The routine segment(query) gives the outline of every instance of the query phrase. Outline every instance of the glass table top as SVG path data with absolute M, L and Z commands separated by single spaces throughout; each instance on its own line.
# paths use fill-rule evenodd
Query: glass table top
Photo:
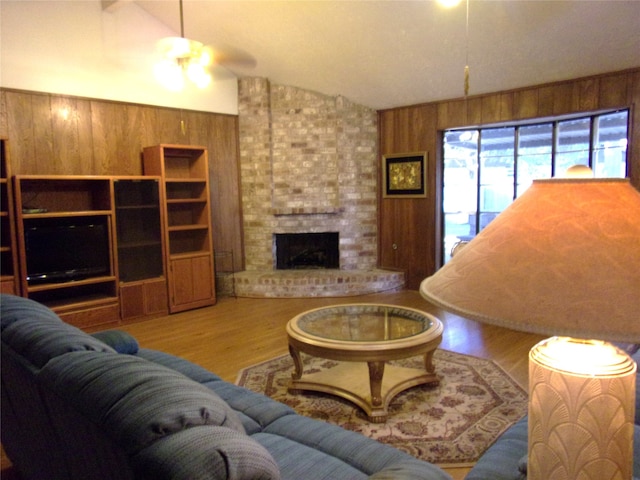
M 355 342 L 379 342 L 402 339 L 415 336 L 427 331 L 433 326 L 432 317 L 420 311 L 389 305 L 361 304 L 343 305 L 316 309 L 303 314 L 298 318 L 296 324 L 299 329 L 306 334 L 331 340 Z

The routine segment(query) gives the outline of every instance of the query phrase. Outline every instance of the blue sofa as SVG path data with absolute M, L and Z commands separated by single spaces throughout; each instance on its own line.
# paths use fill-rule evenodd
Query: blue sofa
M 526 416 L 501 435 L 498 439 L 482 456 L 465 478 L 465 480 L 526 480 L 528 441 L 528 426 Z M 633 470 L 634 479 L 640 479 L 640 372 L 636 372 L 636 404 L 634 434 L 634 447 Z M 636 346 L 628 346 L 627 350 L 637 364 L 640 364 L 640 352 Z
M 353 432 L 295 414 L 293 410 L 264 396 L 224 381 L 215 374 L 175 356 L 139 347 L 135 339 L 123 332 L 110 331 L 89 335 L 63 322 L 49 309 L 33 301 L 3 294 L 0 299 L 1 341 L 1 441 L 11 461 L 24 479 L 147 479 L 151 480 L 248 479 L 334 480 L 347 479 L 375 479 L 445 480 L 452 478 L 437 467 Z

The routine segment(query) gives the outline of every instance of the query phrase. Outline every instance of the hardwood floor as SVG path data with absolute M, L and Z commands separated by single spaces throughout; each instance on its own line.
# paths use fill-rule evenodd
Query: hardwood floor
M 415 291 L 405 291 L 374 294 L 355 297 L 328 298 L 280 299 L 221 298 L 215 306 L 198 309 L 162 317 L 125 324 L 117 327 L 135 336 L 142 347 L 156 349 L 180 356 L 216 373 L 226 380 L 234 382 L 240 369 L 288 352 L 285 330 L 285 325 L 289 319 L 305 310 L 334 304 L 355 303 L 382 303 L 407 306 L 430 312 L 438 317 L 444 324 L 443 341 L 440 348 L 494 360 L 522 386 L 527 390 L 528 374 L 528 352 L 542 337 L 477 323 L 445 312 L 429 304 Z M 457 480 L 462 480 L 468 471 L 467 468 L 446 469 Z

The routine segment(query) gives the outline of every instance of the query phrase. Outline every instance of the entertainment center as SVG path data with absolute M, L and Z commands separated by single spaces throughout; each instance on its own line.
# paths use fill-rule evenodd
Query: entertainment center
M 10 175 L 6 140 L 2 140 L 2 211 L 2 291 L 30 298 L 51 307 L 64 321 L 82 328 L 110 324 L 151 315 L 160 315 L 213 304 L 216 300 L 208 182 L 208 161 L 206 148 L 177 145 L 161 145 L 145 148 L 143 154 L 144 176 Z

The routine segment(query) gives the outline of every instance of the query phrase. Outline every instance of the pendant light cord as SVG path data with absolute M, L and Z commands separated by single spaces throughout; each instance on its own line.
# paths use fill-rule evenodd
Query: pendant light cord
M 180 27 L 181 37 L 184 38 L 184 27 L 183 8 L 183 1 L 181 0 L 179 0 L 180 21 Z
M 467 97 L 469 90 L 469 4 L 470 0 L 466 0 L 466 12 L 465 39 L 466 43 L 465 48 L 465 58 L 464 81 L 464 96 Z

